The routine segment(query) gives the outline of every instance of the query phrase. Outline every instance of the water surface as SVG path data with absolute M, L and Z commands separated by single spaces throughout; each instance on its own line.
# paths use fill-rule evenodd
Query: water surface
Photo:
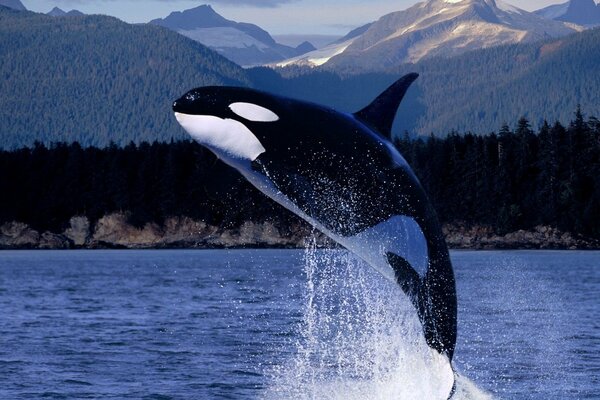
M 0 259 L 0 399 L 69 398 L 156 399 L 252 399 L 276 397 L 283 385 L 303 387 L 307 381 L 340 393 L 345 380 L 364 380 L 375 375 L 364 371 L 374 364 L 385 365 L 385 347 L 394 345 L 376 341 L 377 346 L 366 350 L 356 348 L 358 340 L 373 332 L 377 323 L 385 325 L 389 311 L 365 317 L 360 313 L 394 302 L 386 283 L 377 275 L 339 251 L 314 253 L 312 267 L 304 251 L 281 250 L 179 251 L 2 251 Z M 459 301 L 459 338 L 455 358 L 456 368 L 479 387 L 505 399 L 594 399 L 600 390 L 600 252 L 530 252 L 453 252 L 452 256 L 457 278 Z M 380 398 L 384 394 L 371 393 L 371 398 Z M 383 360 L 364 360 L 372 356 Z M 379 297 L 384 304 L 374 304 Z

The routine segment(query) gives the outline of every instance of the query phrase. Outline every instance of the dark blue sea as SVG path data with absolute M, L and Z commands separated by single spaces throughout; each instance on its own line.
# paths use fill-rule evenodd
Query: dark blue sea
M 0 399 L 383 399 L 392 398 L 423 399 L 430 372 L 413 357 L 409 343 L 415 330 L 407 326 L 397 288 L 342 250 L 292 250 L 182 251 L 0 251 Z M 454 365 L 459 374 L 460 398 L 545 399 L 600 399 L 600 252 L 490 251 L 486 252 L 452 252 L 459 297 L 459 334 Z

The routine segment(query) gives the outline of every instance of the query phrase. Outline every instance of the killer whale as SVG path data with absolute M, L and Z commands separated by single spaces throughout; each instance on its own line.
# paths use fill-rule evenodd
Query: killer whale
M 176 119 L 194 139 L 211 150 L 223 161 L 233 167 L 262 192 L 310 223 L 331 238 L 357 255 L 388 278 L 395 281 L 412 302 L 422 326 L 428 346 L 451 363 L 455 349 L 457 308 L 455 282 L 447 247 L 434 210 L 414 173 L 391 141 L 391 129 L 397 109 L 408 88 L 419 75 L 409 73 L 394 83 L 365 108 L 353 114 L 339 112 L 323 106 L 282 97 L 246 88 L 224 87 L 204 87 L 191 90 L 173 103 Z M 452 396 L 453 387 L 447 390 Z

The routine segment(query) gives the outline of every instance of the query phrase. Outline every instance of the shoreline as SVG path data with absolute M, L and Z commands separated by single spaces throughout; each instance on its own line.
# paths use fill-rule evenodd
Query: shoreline
M 282 227 L 270 222 L 245 222 L 239 227 L 227 229 L 192 220 L 186 217 L 173 217 L 168 219 L 160 226 L 152 222 L 142 227 L 135 227 L 128 223 L 126 214 L 116 213 L 105 216 L 93 224 L 85 217 L 73 217 L 65 230 L 59 233 L 47 231 L 41 233 L 23 223 L 17 222 L 6 223 L 0 226 L 0 250 L 62 250 L 129 249 L 133 250 L 152 249 L 304 249 L 309 240 L 321 248 L 335 248 L 340 246 L 305 224 Z M 460 223 L 443 225 L 443 231 L 450 250 L 600 250 L 600 242 L 545 226 L 539 226 L 527 231 L 523 230 L 502 234 L 496 233 L 491 227 L 481 226 L 470 226 Z
M 299 250 L 305 250 L 307 247 L 258 247 L 249 246 L 245 247 L 235 247 L 219 248 L 215 247 L 211 248 L 191 247 L 157 247 L 135 248 L 119 248 L 115 247 L 91 248 L 82 247 L 62 248 L 29 248 L 25 247 L 15 248 L 0 247 L 0 254 L 3 252 L 105 252 L 119 252 L 152 251 L 160 252 L 161 251 L 230 251 L 253 250 L 268 250 L 277 251 L 288 250 L 292 251 Z M 453 253 L 468 252 L 479 252 L 483 253 L 488 252 L 548 252 L 600 252 L 600 248 L 578 248 L 574 249 L 558 248 L 460 248 L 448 248 L 449 252 Z M 318 250 L 333 249 L 343 250 L 341 247 L 335 248 L 319 247 Z

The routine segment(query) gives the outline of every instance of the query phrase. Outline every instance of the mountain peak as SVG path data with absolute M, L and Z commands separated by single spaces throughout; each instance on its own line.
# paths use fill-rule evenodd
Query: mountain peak
M 62 16 L 66 15 L 66 12 L 58 7 L 54 7 L 52 10 L 47 13 L 47 15 L 54 16 Z
M 561 16 L 555 19 L 562 21 L 570 22 L 582 25 L 593 25 L 600 24 L 600 7 L 596 5 L 595 0 L 570 0 L 566 12 Z
M 47 15 L 55 17 L 70 16 L 68 17 L 75 16 L 80 16 L 85 15 L 85 14 L 77 10 L 72 10 L 68 12 L 66 12 L 58 7 L 54 7 L 52 10 L 47 13 Z
M 572 23 L 584 26 L 591 27 L 600 25 L 600 4 L 596 5 L 595 0 L 570 0 L 565 3 L 552 5 L 535 11 L 536 14 L 545 18 Z
M 459 6 L 463 6 L 469 4 L 486 4 L 486 5 L 495 7 L 497 5 L 496 4 L 495 0 L 429 0 L 428 3 L 430 3 L 445 4 L 446 6 L 449 4 L 455 4 Z
M 150 23 L 168 28 L 212 48 L 232 61 L 245 66 L 261 64 L 285 59 L 314 49 L 313 45 L 303 44 L 297 49 L 277 43 L 267 31 L 254 24 L 229 20 L 219 14 L 209 5 L 206 4 L 182 11 L 173 12 L 163 19 L 157 19 L 150 21 Z
M 177 11 L 170 13 L 165 19 L 156 19 L 149 22 L 151 23 L 163 26 L 175 30 L 180 29 L 189 30 L 198 28 L 217 27 L 227 26 L 233 23 L 220 15 L 209 5 L 206 4 L 182 11 Z
M 304 54 L 316 50 L 316 47 L 311 43 L 307 41 L 304 41 L 295 48 L 300 54 Z
M 222 18 L 212 7 L 212 6 L 208 4 L 204 4 L 190 9 L 185 10 L 180 13 L 185 13 L 192 14 L 210 16 L 217 16 L 221 18 Z
M 329 51 L 312 52 L 298 60 L 290 60 L 290 62 L 317 65 L 326 63 L 329 68 L 340 69 L 368 70 L 391 68 L 404 63 L 413 63 L 425 58 L 440 56 L 449 57 L 473 50 L 501 45 L 528 42 L 567 35 L 576 31 L 562 22 L 546 20 L 538 16 L 498 0 L 428 0 L 401 11 L 393 12 L 382 17 L 355 37 L 350 37 L 346 42 L 330 47 Z

